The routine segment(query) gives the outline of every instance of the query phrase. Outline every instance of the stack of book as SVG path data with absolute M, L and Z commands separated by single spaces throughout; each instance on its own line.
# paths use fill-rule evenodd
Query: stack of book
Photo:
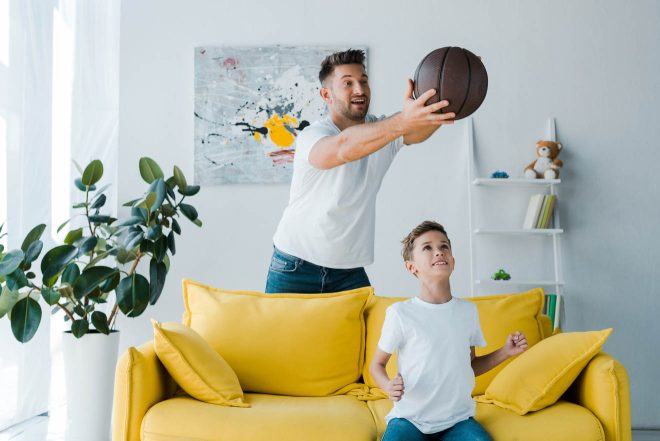
M 552 216 L 555 204 L 556 204 L 556 196 L 551 194 L 536 194 L 531 196 L 523 225 L 523 229 L 530 229 L 539 228 L 543 229 L 548 228 L 552 225 Z
M 544 303 L 543 314 L 547 315 L 550 319 L 553 326 L 553 331 L 559 327 L 561 304 L 561 295 L 555 294 L 546 294 Z

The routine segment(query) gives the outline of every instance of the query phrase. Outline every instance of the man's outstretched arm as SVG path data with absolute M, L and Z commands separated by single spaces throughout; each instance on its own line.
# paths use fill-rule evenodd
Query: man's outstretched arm
M 424 103 L 435 94 L 435 90 L 429 90 L 416 99 L 412 98 L 413 82 L 409 80 L 409 85 L 402 111 L 383 120 L 372 123 L 355 125 L 345 129 L 340 134 L 323 138 L 316 143 L 310 152 L 309 161 L 315 167 L 321 169 L 329 169 L 364 157 L 379 150 L 398 137 L 403 136 L 405 145 L 421 142 L 426 139 L 442 125 L 453 123 L 454 113 L 440 114 L 433 113 L 449 105 L 446 101 L 425 106 Z

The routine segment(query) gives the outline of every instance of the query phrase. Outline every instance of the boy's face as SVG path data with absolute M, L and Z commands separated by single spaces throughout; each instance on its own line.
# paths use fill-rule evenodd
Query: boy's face
M 419 278 L 439 278 L 444 279 L 449 277 L 454 270 L 455 262 L 449 241 L 445 235 L 438 231 L 429 231 L 419 236 L 414 242 L 411 260 L 405 261 L 405 265 L 408 271 Z

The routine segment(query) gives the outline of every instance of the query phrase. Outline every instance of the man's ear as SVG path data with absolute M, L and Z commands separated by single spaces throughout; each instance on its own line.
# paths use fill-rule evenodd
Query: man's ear
M 321 88 L 319 92 L 321 97 L 324 101 L 325 102 L 329 104 L 332 102 L 331 92 L 330 92 L 329 88 L 325 87 L 321 87 Z

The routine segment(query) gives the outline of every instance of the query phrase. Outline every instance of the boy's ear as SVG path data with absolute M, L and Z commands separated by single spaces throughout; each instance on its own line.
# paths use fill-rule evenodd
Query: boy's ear
M 404 265 L 408 272 L 409 272 L 414 275 L 416 275 L 417 270 L 413 261 L 407 260 L 404 263 Z

